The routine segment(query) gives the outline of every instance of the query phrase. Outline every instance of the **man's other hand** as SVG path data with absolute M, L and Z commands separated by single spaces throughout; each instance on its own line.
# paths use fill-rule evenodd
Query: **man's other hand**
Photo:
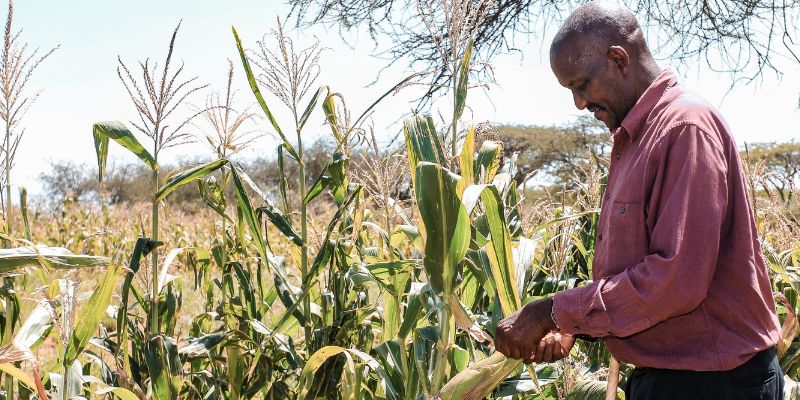
M 544 362 L 549 363 L 557 361 L 567 357 L 575 343 L 575 337 L 569 334 L 557 332 L 551 332 L 542 339 L 539 343 L 532 358 L 525 359 L 524 361 L 527 365 L 532 362 Z
M 529 303 L 515 313 L 499 322 L 496 328 L 495 346 L 497 350 L 509 358 L 524 360 L 533 360 L 542 339 L 550 332 L 557 328 L 551 317 L 552 307 L 552 298 L 546 298 Z M 545 342 L 545 351 L 547 347 Z

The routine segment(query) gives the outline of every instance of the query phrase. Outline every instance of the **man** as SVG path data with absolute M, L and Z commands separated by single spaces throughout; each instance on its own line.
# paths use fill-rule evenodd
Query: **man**
M 737 149 L 727 124 L 717 110 L 679 85 L 673 72 L 659 68 L 652 56 L 633 13 L 613 3 L 591 2 L 578 8 L 559 30 L 550 48 L 551 67 L 559 82 L 572 92 L 576 108 L 589 110 L 612 131 L 613 146 L 607 187 L 602 202 L 593 267 L 593 283 L 558 293 L 553 297 L 530 303 L 498 324 L 495 347 L 506 356 L 531 362 L 552 361 L 568 356 L 576 336 L 600 337 L 618 360 L 636 365 L 625 387 L 627 399 L 780 399 L 784 380 L 774 350 L 780 333 L 767 271 L 761 255 Z

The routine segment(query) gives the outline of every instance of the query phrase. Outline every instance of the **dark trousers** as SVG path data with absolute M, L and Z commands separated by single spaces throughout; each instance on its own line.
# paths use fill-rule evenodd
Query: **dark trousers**
M 689 400 L 693 399 L 714 400 L 718 399 L 735 400 L 759 400 L 763 399 L 778 400 L 783 398 L 783 376 L 774 347 L 758 353 L 744 364 L 732 370 L 707 372 L 645 368 L 635 368 L 628 378 L 625 390 L 626 400 Z

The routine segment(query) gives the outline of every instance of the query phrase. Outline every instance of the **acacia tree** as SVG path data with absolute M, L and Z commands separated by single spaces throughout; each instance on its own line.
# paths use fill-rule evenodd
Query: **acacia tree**
M 503 143 L 503 157 L 511 157 L 515 152 L 517 156 L 517 171 L 513 179 L 522 184 L 531 173 L 547 174 L 556 184 L 572 186 L 576 178 L 580 181 L 587 179 L 589 171 L 593 167 L 600 171 L 607 171 L 607 159 L 611 145 L 610 135 L 605 127 L 591 116 L 583 116 L 571 123 L 558 126 L 535 126 L 503 125 L 497 126 L 494 136 Z
M 678 0 L 621 0 L 632 9 L 650 34 L 651 44 L 659 54 L 680 62 L 695 59 L 702 59 L 714 70 L 732 73 L 734 79 L 754 79 L 767 69 L 780 73 L 773 61 L 776 53 L 800 63 L 800 45 L 796 44 L 800 14 L 800 0 L 705 0 L 697 2 Z M 342 32 L 364 26 L 378 44 L 388 43 L 382 54 L 392 63 L 401 60 L 431 69 L 432 73 L 429 88 L 424 98 L 429 99 L 441 89 L 450 87 L 453 76 L 447 64 L 440 56 L 436 44 L 448 33 L 445 26 L 431 28 L 420 21 L 417 11 L 421 6 L 443 14 L 450 3 L 445 0 L 290 0 L 297 26 L 316 23 L 339 27 Z M 515 50 L 515 46 L 543 31 L 549 25 L 558 23 L 583 0 L 500 0 L 488 2 L 468 0 L 475 7 L 486 7 L 482 21 L 474 32 L 474 51 L 485 60 L 500 52 Z M 475 71 L 488 77 L 488 65 Z M 378 42 L 378 37 L 387 37 L 392 40 Z
M 749 145 L 742 157 L 755 162 L 760 163 L 763 173 L 763 182 L 764 188 L 768 190 L 770 185 L 774 189 L 785 203 L 791 200 L 795 191 L 800 183 L 800 143 L 792 142 L 788 143 L 758 143 Z

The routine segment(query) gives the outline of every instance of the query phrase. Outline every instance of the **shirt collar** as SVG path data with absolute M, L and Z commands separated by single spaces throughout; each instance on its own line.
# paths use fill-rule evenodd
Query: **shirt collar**
M 667 68 L 659 74 L 656 78 L 639 98 L 623 120 L 620 127 L 616 129 L 612 135 L 615 138 L 624 133 L 627 133 L 631 140 L 635 139 L 651 111 L 655 108 L 668 88 L 677 84 L 677 79 L 674 73 L 671 69 Z

